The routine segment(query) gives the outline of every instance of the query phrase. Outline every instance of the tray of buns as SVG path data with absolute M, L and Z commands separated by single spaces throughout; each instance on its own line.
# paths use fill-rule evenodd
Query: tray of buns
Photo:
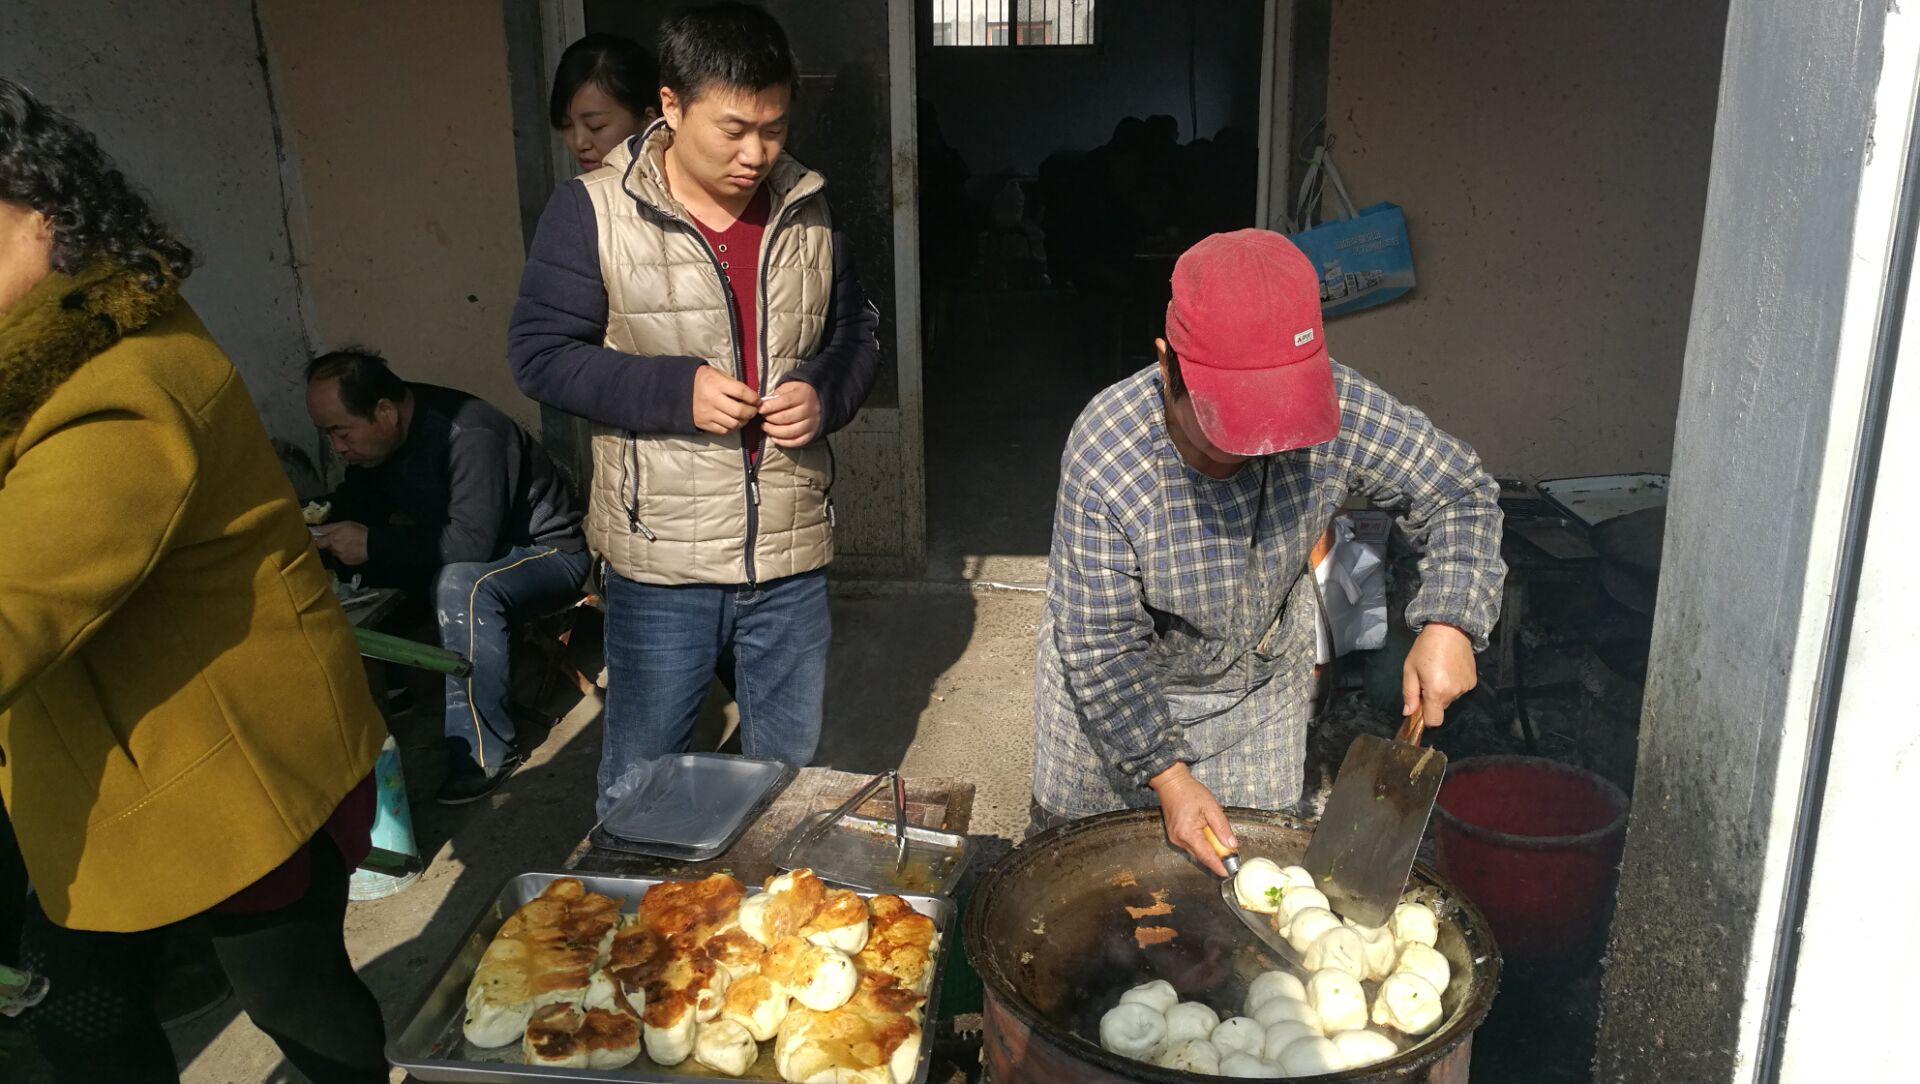
M 834 888 L 803 868 L 750 887 L 724 874 L 688 880 L 535 871 L 512 876 L 470 927 L 444 971 L 388 1042 L 388 1059 L 419 1080 L 460 1082 L 587 1081 L 837 1080 L 861 1084 L 926 1084 L 943 962 L 951 946 L 953 905 L 939 896 L 880 894 Z

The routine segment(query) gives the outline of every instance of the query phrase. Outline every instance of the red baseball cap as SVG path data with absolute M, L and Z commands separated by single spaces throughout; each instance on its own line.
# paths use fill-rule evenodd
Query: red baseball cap
M 1285 237 L 1267 230 L 1247 229 L 1208 236 L 1184 253 L 1175 264 L 1165 333 L 1193 402 L 1194 414 L 1207 438 L 1221 450 L 1236 455 L 1259 456 L 1326 443 L 1339 433 L 1340 413 L 1325 341 L 1317 270 L 1307 257 Z

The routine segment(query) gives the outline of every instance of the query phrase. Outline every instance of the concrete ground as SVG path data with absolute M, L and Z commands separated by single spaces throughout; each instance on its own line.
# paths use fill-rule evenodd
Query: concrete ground
M 833 607 L 835 634 L 829 680 L 827 729 L 818 762 L 857 772 L 899 766 L 910 775 L 968 777 L 979 785 L 973 826 L 976 833 L 1018 836 L 1027 820 L 1032 638 L 1041 602 L 1036 594 L 1005 592 L 977 595 L 962 589 L 875 596 L 836 597 Z M 517 775 L 486 801 L 448 810 L 431 802 L 438 722 L 416 713 L 401 722 L 409 753 L 429 769 L 409 781 L 419 842 L 430 859 L 423 877 L 394 897 L 351 905 L 346 926 L 348 949 L 395 1026 L 450 954 L 465 927 L 512 873 L 559 866 L 592 824 L 592 782 L 600 744 L 599 704 L 589 698 L 566 716 Z M 229 1000 L 206 1016 L 172 1030 L 186 1084 L 291 1084 L 301 1079 Z

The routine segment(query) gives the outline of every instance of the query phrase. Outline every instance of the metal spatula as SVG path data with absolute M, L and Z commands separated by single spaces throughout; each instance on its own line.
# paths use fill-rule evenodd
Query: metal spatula
M 1313 875 L 1337 914 L 1365 926 L 1383 926 L 1399 903 L 1445 773 L 1446 757 L 1440 751 L 1419 746 L 1424 728 L 1422 714 L 1417 711 L 1404 721 L 1393 741 L 1367 734 L 1356 737 L 1344 759 L 1321 821 L 1308 846 L 1303 865 Z
M 1286 939 L 1270 923 L 1271 916 L 1250 911 L 1240 905 L 1234 886 L 1241 866 L 1237 853 L 1227 848 L 1209 826 L 1203 826 L 1203 832 L 1208 842 L 1227 870 L 1229 875 L 1219 884 L 1224 905 L 1250 929 L 1259 941 L 1284 961 L 1294 966 L 1303 975 L 1307 974 L 1303 960 Z

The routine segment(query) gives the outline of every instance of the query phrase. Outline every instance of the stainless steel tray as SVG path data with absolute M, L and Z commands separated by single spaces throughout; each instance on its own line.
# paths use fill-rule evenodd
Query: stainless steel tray
M 1669 477 L 1663 474 L 1639 473 L 1553 479 L 1537 483 L 1537 491 L 1572 519 L 1590 529 L 1610 519 L 1635 512 L 1663 506 L 1667 503 Z
M 819 812 L 804 819 L 774 851 L 779 865 L 785 869 L 810 868 L 824 881 L 846 885 L 867 894 L 895 892 L 949 897 L 967 868 L 971 847 L 968 836 L 910 825 L 905 826 L 906 842 L 903 855 L 897 852 L 896 825 L 891 822 L 849 815 L 835 819 L 832 812 Z
M 645 766 L 651 774 L 644 783 L 618 801 L 595 831 L 612 840 L 612 849 L 682 861 L 705 861 L 727 851 L 797 774 L 794 768 L 777 760 L 707 753 L 687 753 L 662 759 Z
M 731 1079 L 778 1081 L 769 1043 L 762 1043 L 761 1058 L 743 1078 L 730 1078 L 706 1070 L 690 1059 L 672 1068 L 659 1067 L 643 1056 L 631 1065 L 619 1070 L 559 1069 L 524 1065 L 519 1043 L 497 1048 L 479 1048 L 467 1043 L 462 1034 L 465 994 L 482 954 L 507 917 L 558 878 L 576 877 L 591 891 L 610 896 L 631 909 L 647 889 L 666 878 L 617 876 L 559 871 L 522 873 L 509 878 L 490 905 L 476 918 L 441 975 L 389 1040 L 386 1051 L 390 1063 L 422 1081 L 473 1082 L 477 1084 L 522 1084 L 527 1081 L 575 1081 L 706 1082 Z M 939 996 L 948 955 L 954 949 L 953 904 L 941 898 L 902 893 L 902 898 L 933 921 L 940 935 L 928 999 L 923 1011 L 921 1048 L 913 1084 L 927 1084 Z

